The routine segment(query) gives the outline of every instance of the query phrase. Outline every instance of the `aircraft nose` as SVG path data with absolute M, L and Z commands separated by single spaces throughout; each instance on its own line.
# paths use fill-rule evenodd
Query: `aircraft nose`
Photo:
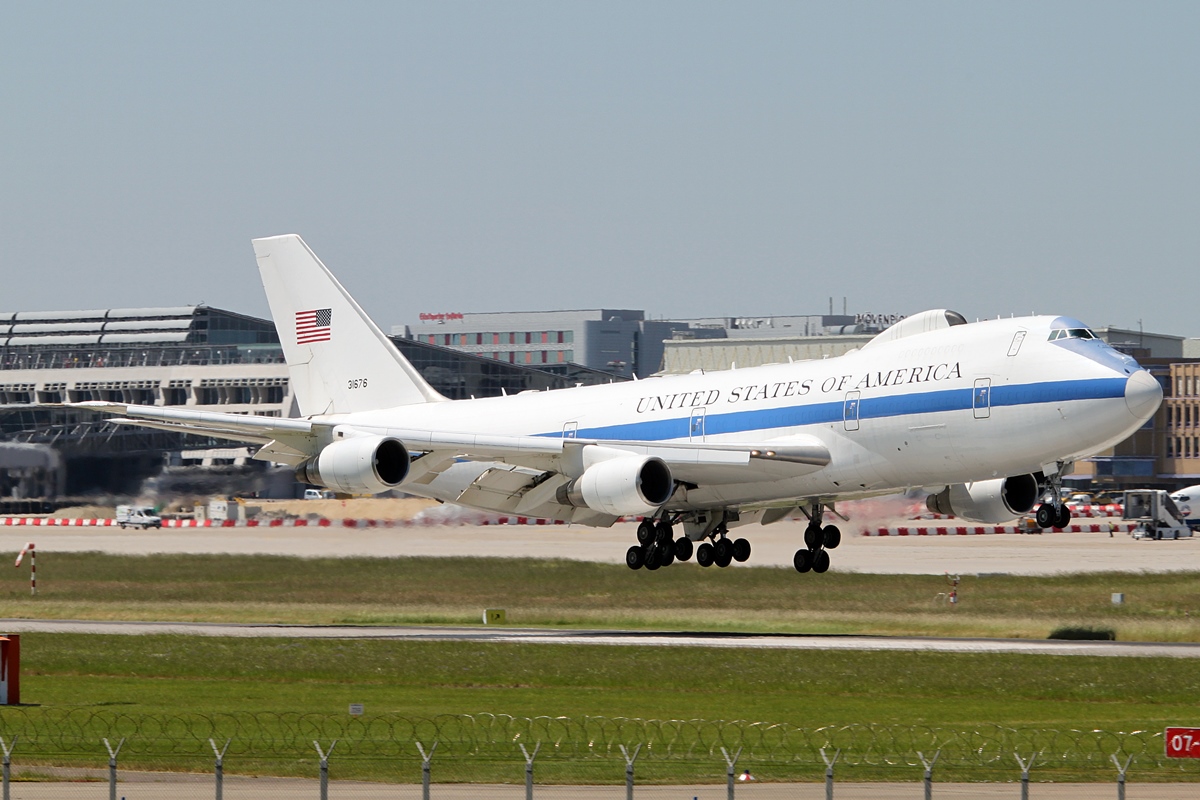
M 1163 395 L 1162 388 L 1158 381 L 1145 370 L 1138 370 L 1128 378 L 1125 390 L 1125 398 L 1127 406 L 1131 414 L 1138 419 L 1147 420 L 1153 415 L 1160 405 Z

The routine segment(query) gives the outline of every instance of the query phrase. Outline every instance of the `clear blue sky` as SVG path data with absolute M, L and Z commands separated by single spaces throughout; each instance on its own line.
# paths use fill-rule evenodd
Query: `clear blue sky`
M 907 313 L 948 306 L 971 318 L 1033 312 L 1070 314 L 1089 321 L 1200 337 L 1200 3 L 1014 2 L 628 3 L 602 2 L 272 3 L 3 3 L 0 13 L 0 309 L 13 310 L 179 305 L 199 302 L 266 315 L 249 239 L 299 232 L 385 328 L 428 311 L 487 311 L 595 307 L 642 307 L 655 316 L 818 313 L 847 295 L 851 311 Z

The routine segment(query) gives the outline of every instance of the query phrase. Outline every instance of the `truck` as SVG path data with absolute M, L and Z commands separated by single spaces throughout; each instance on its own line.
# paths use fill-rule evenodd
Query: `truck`
M 1133 532 L 1134 539 L 1152 539 L 1156 540 L 1185 538 L 1193 535 L 1192 529 L 1187 523 L 1186 516 L 1165 490 L 1126 490 L 1123 499 L 1123 519 L 1136 523 Z
M 116 521 L 121 528 L 134 527 L 145 529 L 152 527 L 162 529 L 162 518 L 154 513 L 153 507 L 124 505 L 116 507 Z

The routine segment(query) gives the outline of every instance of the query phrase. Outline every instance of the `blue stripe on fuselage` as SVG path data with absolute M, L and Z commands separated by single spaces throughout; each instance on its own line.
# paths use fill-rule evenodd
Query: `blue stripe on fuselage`
M 706 436 L 842 422 L 844 413 L 844 400 L 719 414 L 709 409 L 705 416 L 704 427 Z M 991 387 L 990 407 L 1030 405 L 1056 402 L 1124 397 L 1127 379 L 1123 377 L 1077 381 L 1058 381 L 1010 386 L 999 385 Z M 860 399 L 858 419 L 876 419 L 952 411 L 972 410 L 973 389 L 969 387 L 928 392 Z M 659 441 L 689 437 L 690 415 L 678 418 L 638 422 L 577 430 L 578 438 L 636 441 Z M 563 432 L 555 431 L 536 435 L 559 438 Z

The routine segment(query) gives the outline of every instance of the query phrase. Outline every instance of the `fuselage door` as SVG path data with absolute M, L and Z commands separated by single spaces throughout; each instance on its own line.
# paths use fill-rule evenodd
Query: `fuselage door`
M 563 427 L 562 438 L 577 438 L 578 430 L 578 421 L 572 421 L 570 422 L 566 422 Z
M 975 380 L 972 397 L 973 411 L 975 419 L 984 419 L 990 417 L 990 400 L 991 378 L 980 378 Z
M 689 422 L 689 440 L 695 442 L 703 442 L 705 438 L 705 429 L 706 407 L 701 406 L 693 410 Z
M 858 391 L 852 391 L 847 393 L 844 402 L 844 422 L 845 430 L 850 431 L 854 431 L 859 429 L 859 416 L 860 396 L 862 394 Z
M 1023 330 L 1019 330 L 1014 336 L 1007 354 L 1008 357 L 1013 357 L 1017 355 L 1026 336 L 1027 332 Z

